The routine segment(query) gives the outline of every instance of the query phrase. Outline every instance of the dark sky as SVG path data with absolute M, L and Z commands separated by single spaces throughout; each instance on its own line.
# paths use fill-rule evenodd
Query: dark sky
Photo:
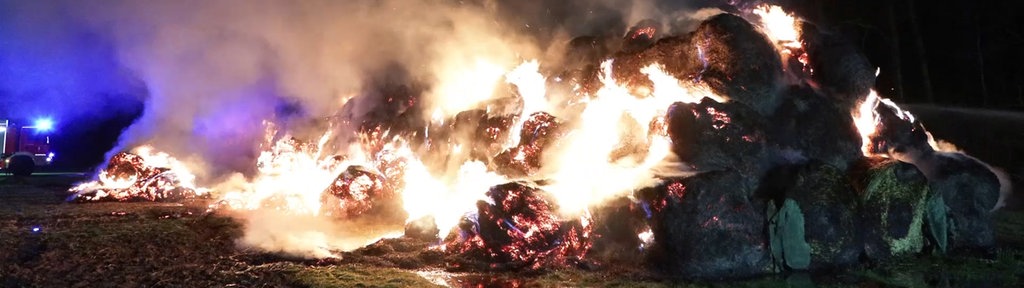
M 803 15 L 842 33 L 865 53 L 873 64 L 881 69 L 876 88 L 882 94 L 899 102 L 912 103 L 933 103 L 946 106 L 971 107 L 1024 111 L 1024 44 L 1024 1 L 973 1 L 959 0 L 938 2 L 915 0 L 820 1 L 812 0 L 793 0 L 792 3 Z

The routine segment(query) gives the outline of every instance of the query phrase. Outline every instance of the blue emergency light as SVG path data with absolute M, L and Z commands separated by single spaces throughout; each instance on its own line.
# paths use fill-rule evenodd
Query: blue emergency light
M 48 131 L 53 129 L 54 124 L 52 120 L 53 119 L 45 118 L 35 119 L 34 128 L 41 132 L 43 132 Z

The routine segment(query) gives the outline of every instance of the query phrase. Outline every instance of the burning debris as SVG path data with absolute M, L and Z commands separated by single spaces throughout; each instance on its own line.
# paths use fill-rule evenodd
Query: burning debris
M 691 37 L 702 53 L 688 58 L 692 67 L 701 67 L 701 81 L 707 83 L 716 94 L 724 95 L 733 100 L 746 104 L 763 115 L 771 115 L 780 102 L 779 94 L 781 79 L 783 74 L 782 65 L 778 52 L 765 35 L 749 22 L 741 17 L 729 14 L 721 14 L 707 20 L 691 33 Z
M 349 219 L 360 217 L 378 217 L 385 221 L 391 222 L 404 223 L 407 216 L 402 209 L 401 197 L 395 192 L 393 185 L 387 185 L 387 178 L 379 173 L 360 166 L 353 165 L 349 167 L 337 177 L 333 183 L 324 191 L 321 197 L 321 214 L 330 217 Z
M 546 263 L 558 263 L 583 257 L 589 247 L 590 220 L 585 216 L 577 220 L 564 220 L 557 215 L 558 207 L 553 198 L 542 190 L 522 183 L 508 183 L 493 187 L 487 193 L 488 199 L 477 202 L 477 214 L 466 219 L 460 227 L 459 234 L 449 239 L 446 245 L 449 252 L 461 254 L 473 258 L 480 259 L 493 264 L 502 263 L 504 269 L 527 267 L 537 268 Z
M 502 152 L 494 157 L 494 163 L 501 174 L 513 177 L 520 177 L 533 175 L 541 168 L 543 152 L 547 151 L 548 147 L 556 145 L 559 137 L 564 135 L 565 125 L 561 123 L 553 116 L 545 112 L 536 112 L 528 117 L 523 123 L 519 137 L 520 141 L 519 145 Z
M 766 156 L 766 138 L 763 117 L 744 105 L 737 102 L 720 103 L 706 98 L 698 104 L 682 103 L 673 104 L 669 110 L 667 131 L 673 143 L 672 150 L 682 161 L 694 166 L 697 170 L 704 171 L 730 169 L 738 171 L 752 179 L 760 179 L 762 161 Z
M 98 180 L 82 183 L 69 190 L 74 193 L 68 200 L 75 202 L 112 201 L 174 201 L 206 196 L 207 189 L 194 187 L 195 176 L 191 174 L 184 164 L 164 153 L 152 153 L 152 147 L 142 146 L 131 152 L 121 152 L 116 154 L 111 158 L 106 167 L 98 176 Z
M 932 137 L 912 115 L 870 89 L 870 67 L 847 44 L 775 7 L 763 6 L 752 12 L 763 20 L 758 25 L 732 13 L 710 17 L 686 35 L 665 36 L 660 23 L 645 20 L 630 29 L 616 52 L 600 37 L 579 37 L 570 42 L 564 67 L 542 69 L 538 61 L 526 61 L 493 83 L 498 95 L 466 102 L 433 104 L 423 98 L 423 87 L 399 85 L 378 89 L 379 102 L 361 119 L 330 119 L 330 130 L 317 141 L 301 142 L 270 128 L 254 173 L 223 193 L 219 208 L 246 211 L 265 209 L 310 216 L 327 222 L 369 218 L 391 227 L 405 225 L 405 238 L 388 242 L 412 241 L 424 249 L 447 256 L 451 269 L 516 270 L 596 262 L 637 264 L 668 276 L 706 279 L 746 277 L 788 270 L 831 269 L 855 265 L 862 254 L 874 262 L 915 253 L 932 246 L 940 251 L 989 249 L 994 245 L 990 215 L 1001 185 L 988 166 L 963 154 L 937 152 Z M 177 162 L 165 167 L 152 162 L 147 151 L 117 154 L 96 181 L 74 188 L 78 200 L 168 200 L 205 195 L 205 190 L 194 188 L 192 175 Z M 478 73 L 490 75 L 505 68 L 480 60 Z M 377 242 L 358 253 L 377 253 L 387 245 Z M 317 244 L 317 251 L 352 250 Z M 361 101 L 348 101 L 343 111 L 352 111 Z M 307 234 L 283 236 L 302 243 Z M 441 96 L 454 102 L 459 95 Z

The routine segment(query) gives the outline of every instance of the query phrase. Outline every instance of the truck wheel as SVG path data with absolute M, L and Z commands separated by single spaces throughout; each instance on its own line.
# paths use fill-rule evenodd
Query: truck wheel
M 21 176 L 23 177 L 31 175 L 34 172 L 35 166 L 33 159 L 31 157 L 23 155 L 17 155 L 9 158 L 10 162 L 8 164 L 8 171 L 15 176 Z

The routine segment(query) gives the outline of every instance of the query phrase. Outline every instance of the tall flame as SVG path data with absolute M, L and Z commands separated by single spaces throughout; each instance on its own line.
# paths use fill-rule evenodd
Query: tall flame
M 862 151 L 865 156 L 889 157 L 886 155 L 871 152 L 872 139 L 877 133 L 882 121 L 881 116 L 878 111 L 879 108 L 889 109 L 901 120 L 911 123 L 917 123 L 916 117 L 907 110 L 903 109 L 890 99 L 880 97 L 874 89 L 871 89 L 869 93 L 861 103 L 857 106 L 856 111 L 851 115 L 862 139 Z M 940 151 L 945 151 L 956 148 L 949 148 L 948 144 L 942 145 L 932 137 L 930 133 L 926 132 L 930 146 L 934 149 Z
M 325 133 L 315 147 L 298 143 L 287 136 L 273 143 L 270 149 L 262 152 L 257 160 L 258 175 L 251 181 L 242 184 L 242 188 L 224 193 L 223 203 L 234 209 L 254 210 L 263 207 L 270 207 L 296 214 L 317 215 L 321 209 L 320 194 L 348 165 L 365 163 L 365 158 L 360 156 L 358 160 L 340 163 L 333 159 L 321 159 L 321 152 L 324 144 L 331 134 Z M 268 126 L 267 141 L 271 140 L 275 132 L 273 126 Z M 359 156 L 363 153 L 350 153 Z
M 666 114 L 667 107 L 675 102 L 696 103 L 706 96 L 720 102 L 725 100 L 713 94 L 704 86 L 682 87 L 680 81 L 666 73 L 658 63 L 641 69 L 655 83 L 652 95 L 631 95 L 630 90 L 616 82 L 612 77 L 612 60 L 602 62 L 600 80 L 603 85 L 586 106 L 572 134 L 562 141 L 562 147 L 553 161 L 552 183 L 544 188 L 553 193 L 564 213 L 573 214 L 583 213 L 586 207 L 644 186 L 655 184 L 656 180 L 651 172 L 652 168 L 668 156 L 670 142 L 666 136 L 649 131 L 647 124 Z M 626 160 L 612 161 L 608 159 L 622 139 L 618 132 L 635 133 L 650 139 L 647 153 L 641 161 L 633 162 Z M 620 120 L 624 115 L 639 123 L 640 131 L 630 131 Z
M 791 13 L 785 12 L 780 6 L 772 5 L 759 5 L 751 12 L 760 18 L 760 25 L 765 34 L 775 43 L 785 63 L 793 56 L 803 66 L 801 70 L 809 74 L 813 74 L 813 69 L 809 65 L 810 61 L 809 57 L 804 49 L 802 41 L 802 32 L 797 22 L 798 18 Z
M 766 30 L 768 36 L 776 43 L 788 48 L 801 48 L 800 32 L 797 23 L 797 19 L 793 14 L 785 12 L 780 6 L 772 5 L 760 5 L 752 11 L 761 18 L 762 27 Z
M 523 101 L 523 109 L 511 131 L 509 141 L 505 144 L 505 148 L 513 147 L 519 144 L 520 140 L 520 134 L 523 125 L 530 115 L 536 112 L 546 111 L 547 107 L 546 92 L 546 79 L 539 71 L 539 62 L 535 59 L 522 64 L 506 74 L 506 81 L 511 84 L 515 85 Z

